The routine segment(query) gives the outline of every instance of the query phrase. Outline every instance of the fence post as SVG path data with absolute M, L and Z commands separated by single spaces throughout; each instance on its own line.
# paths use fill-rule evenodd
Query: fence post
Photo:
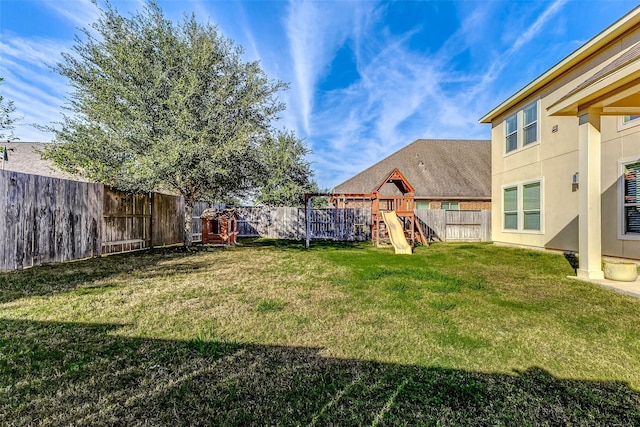
M 311 197 L 307 196 L 306 198 L 306 202 L 305 206 L 306 210 L 305 214 L 306 220 L 306 237 L 305 248 L 309 250 L 310 244 L 310 228 L 311 220 L 310 222 L 311 208 Z

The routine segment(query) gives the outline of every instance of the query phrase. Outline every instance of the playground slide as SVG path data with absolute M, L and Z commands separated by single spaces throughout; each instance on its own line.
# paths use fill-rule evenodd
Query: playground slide
M 412 249 L 405 237 L 402 225 L 397 216 L 395 211 L 388 211 L 386 212 L 382 212 L 384 222 L 387 226 L 391 242 L 395 249 L 395 254 L 412 254 Z

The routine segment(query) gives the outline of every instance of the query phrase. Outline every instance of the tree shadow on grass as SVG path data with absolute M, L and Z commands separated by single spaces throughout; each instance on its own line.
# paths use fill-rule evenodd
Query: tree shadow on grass
M 485 373 L 434 367 L 409 366 L 321 357 L 318 349 L 252 345 L 202 339 L 186 342 L 117 336 L 119 325 L 51 323 L 0 319 L 0 425 L 135 425 L 437 425 L 640 425 L 640 394 L 621 382 L 590 381 L 559 379 L 542 369 L 534 367 L 511 375 Z

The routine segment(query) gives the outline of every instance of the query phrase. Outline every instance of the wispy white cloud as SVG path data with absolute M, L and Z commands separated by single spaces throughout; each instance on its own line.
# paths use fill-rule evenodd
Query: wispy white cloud
M 515 42 L 498 57 L 493 60 L 480 80 L 473 90 L 472 95 L 486 92 L 488 87 L 496 80 L 509 62 L 509 60 L 527 44 L 531 42 L 541 31 L 551 18 L 559 12 L 566 2 L 566 0 L 556 0 L 538 16 L 536 20 L 527 28 L 518 28 L 519 36 L 515 38 Z
M 410 48 L 411 31 L 395 35 L 384 32 L 380 22 L 368 21 L 367 38 L 358 38 L 358 34 L 351 34 L 350 38 L 358 40 L 357 56 L 360 79 L 348 88 L 324 94 L 322 108 L 314 114 L 311 120 L 313 129 L 317 129 L 310 139 L 324 142 L 314 146 L 314 160 L 318 165 L 320 181 L 334 186 L 418 138 L 489 138 L 490 132 L 488 128 L 478 125 L 477 121 L 487 110 L 487 100 L 494 96 L 492 85 L 503 75 L 505 62 L 516 55 L 543 32 L 545 26 L 562 8 L 564 1 L 560 0 L 551 4 L 537 15 L 529 27 L 519 28 L 520 32 L 514 43 L 501 45 L 495 42 L 502 55 L 493 61 L 480 58 L 461 69 L 456 61 L 459 56 L 486 45 L 487 41 L 479 33 L 481 29 L 491 25 L 501 13 L 499 9 L 477 5 L 462 16 L 460 26 L 434 55 L 430 55 Z M 376 35 L 372 37 L 372 27 Z
M 461 81 L 461 76 L 445 73 L 446 61 L 440 58 L 432 57 L 413 51 L 409 46 L 413 31 L 393 36 L 379 27 L 375 37 L 360 37 L 359 33 L 350 34 L 351 40 L 358 40 L 356 54 L 359 79 L 347 88 L 322 94 L 322 105 L 314 114 L 312 120 L 314 132 L 309 140 L 324 141 L 314 147 L 314 160 L 320 168 L 319 181 L 335 185 L 416 139 L 424 137 L 446 137 L 476 118 L 466 119 L 464 124 L 446 119 L 442 112 L 446 112 L 460 118 L 463 107 L 455 104 L 442 86 L 448 83 Z M 373 33 L 371 28 L 382 24 L 371 17 L 384 18 L 382 13 L 366 15 L 366 26 L 355 27 L 368 34 Z M 462 117 L 470 116 L 466 110 Z M 465 135 L 458 133 L 458 137 L 469 137 Z
M 0 75 L 6 78 L 0 89 L 5 97 L 14 101 L 16 109 L 16 116 L 22 118 L 16 125 L 16 135 L 23 141 L 49 141 L 53 136 L 36 128 L 33 124 L 45 125 L 60 119 L 60 113 L 67 87 L 65 80 L 49 68 L 60 58 L 60 53 L 68 48 L 67 44 L 54 40 L 39 38 L 22 38 L 4 31 L 0 45 L 0 55 L 2 59 L 0 67 Z
M 350 2 L 325 4 L 309 1 L 299 1 L 291 0 L 289 4 L 289 10 L 284 24 L 289 43 L 291 56 L 295 79 L 293 89 L 297 96 L 298 103 L 297 107 L 300 111 L 303 130 L 308 134 L 310 130 L 310 117 L 313 109 L 314 97 L 317 82 L 324 72 L 338 49 L 347 37 L 352 16 L 354 5 Z
M 52 0 L 42 2 L 42 4 L 60 16 L 71 22 L 75 26 L 81 28 L 86 26 L 97 19 L 99 15 L 98 9 L 96 7 L 90 0 Z
M 5 60 L 10 60 L 14 62 L 26 63 L 41 69 L 45 69 L 54 65 L 59 58 L 61 52 L 69 50 L 69 43 L 65 43 L 55 40 L 39 37 L 23 38 L 10 33 L 4 32 L 0 45 L 0 56 Z

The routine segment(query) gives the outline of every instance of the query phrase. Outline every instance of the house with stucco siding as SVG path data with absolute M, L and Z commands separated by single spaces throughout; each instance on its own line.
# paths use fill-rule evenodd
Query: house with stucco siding
M 579 252 L 578 278 L 599 279 L 603 277 L 601 265 L 603 256 L 640 259 L 640 6 L 596 36 L 482 117 L 479 122 L 491 125 L 492 165 L 492 239 L 497 243 L 528 247 Z

